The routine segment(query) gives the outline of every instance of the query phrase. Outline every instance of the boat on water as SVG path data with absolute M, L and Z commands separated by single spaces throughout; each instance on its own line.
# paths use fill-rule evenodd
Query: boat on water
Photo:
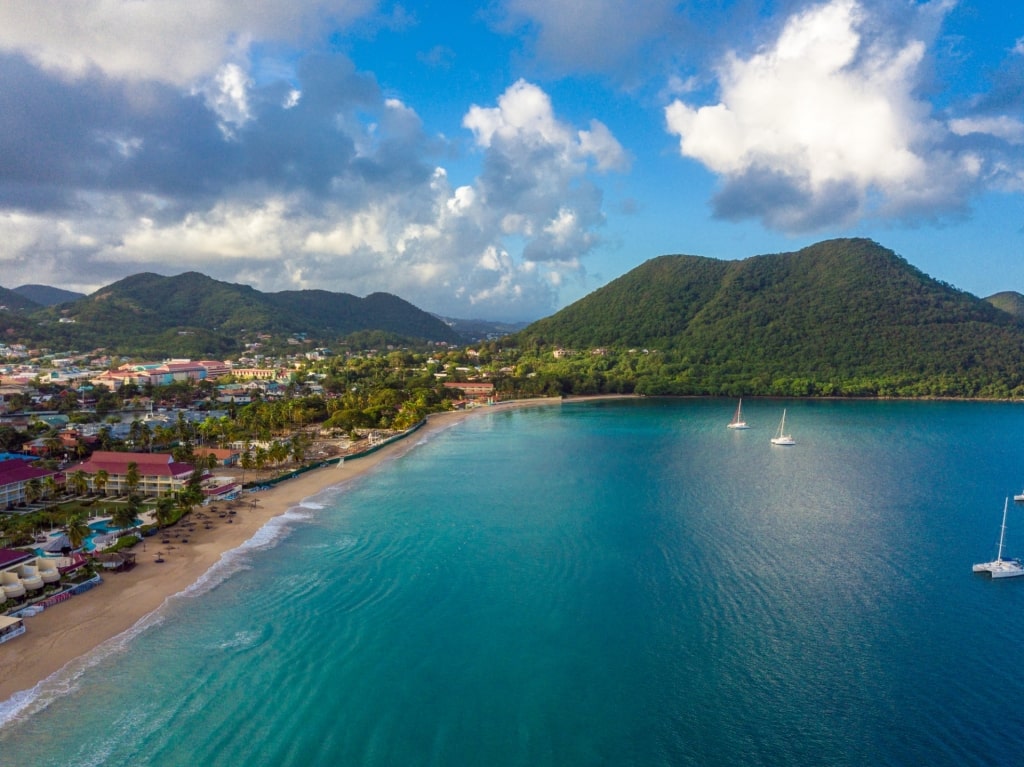
M 1003 554 L 1008 503 L 1009 499 L 1007 497 L 1004 507 L 996 559 L 990 562 L 980 563 L 972 565 L 972 571 L 976 573 L 983 572 L 988 572 L 992 578 L 1003 578 L 1024 575 L 1024 564 L 1018 559 L 1004 559 Z
M 740 430 L 749 428 L 742 415 L 742 397 L 740 399 L 732 421 L 728 424 L 727 428 Z
M 771 438 L 771 444 L 778 446 L 791 446 L 796 444 L 792 436 L 786 433 L 785 429 L 786 409 L 784 409 L 782 417 L 776 436 Z
M 1024 491 L 1023 491 L 1019 494 L 1014 494 L 1013 498 L 1015 502 L 1024 502 Z

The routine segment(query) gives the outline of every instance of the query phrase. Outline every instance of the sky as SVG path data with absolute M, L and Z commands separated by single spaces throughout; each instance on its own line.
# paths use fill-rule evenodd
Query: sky
M 0 5 L 0 287 L 42 283 L 88 294 L 132 274 L 197 272 L 264 291 L 322 289 L 361 296 L 385 291 L 447 318 L 529 321 L 550 315 L 648 260 L 667 253 L 730 259 L 792 251 L 834 237 L 870 237 L 929 275 L 982 298 L 1005 289 L 1024 292 L 1024 12 L 1018 3 L 993 0 L 776 0 L 496 0 L 492 2 L 345 0 L 5 0 Z

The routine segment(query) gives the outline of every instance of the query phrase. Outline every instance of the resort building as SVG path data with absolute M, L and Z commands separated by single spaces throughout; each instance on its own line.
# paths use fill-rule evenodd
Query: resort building
M 37 480 L 40 484 L 46 483 L 48 477 L 53 477 L 55 486 L 64 486 L 64 473 L 55 470 L 35 467 L 23 460 L 5 460 L 0 462 L 0 510 L 12 510 L 29 502 L 27 484 L 33 480 Z
M 492 382 L 471 381 L 473 382 L 445 382 L 443 386 L 447 389 L 461 391 L 467 401 L 476 403 L 485 402 L 492 402 L 496 400 L 494 385 Z
M 204 447 L 198 447 L 193 451 L 199 462 L 209 461 L 209 456 L 213 456 L 215 464 L 219 466 L 227 467 L 236 465 L 239 461 L 241 456 L 241 451 L 237 449 L 223 449 Z
M 10 599 L 18 600 L 42 593 L 45 585 L 59 583 L 61 577 L 56 560 L 39 557 L 28 552 L 14 549 L 0 549 L 0 601 L 6 601 Z
M 96 451 L 89 460 L 77 467 L 88 475 L 90 487 L 94 490 L 101 489 L 96 486 L 96 474 L 102 470 L 106 472 L 107 479 L 104 491 L 111 495 L 123 495 L 129 492 L 128 480 L 129 467 L 133 462 L 136 466 L 139 478 L 135 491 L 138 495 L 155 497 L 184 489 L 192 473 L 194 467 L 189 464 L 175 462 L 171 455 L 160 453 L 135 453 L 104 451 Z

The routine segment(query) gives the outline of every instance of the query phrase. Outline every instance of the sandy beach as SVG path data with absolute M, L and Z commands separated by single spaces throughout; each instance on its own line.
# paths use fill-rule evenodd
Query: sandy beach
M 169 528 L 172 548 L 161 543 L 162 535 L 153 536 L 133 548 L 137 564 L 131 571 L 105 574 L 100 586 L 26 619 L 27 634 L 0 647 L 0 703 L 21 691 L 28 690 L 79 657 L 89 653 L 104 642 L 132 628 L 141 619 L 161 607 L 168 598 L 188 588 L 221 559 L 223 554 L 242 545 L 270 520 L 326 488 L 350 480 L 411 449 L 425 434 L 445 428 L 466 417 L 498 409 L 560 403 L 559 399 L 511 401 L 486 408 L 435 414 L 413 436 L 398 440 L 373 453 L 335 465 L 317 469 L 258 493 L 245 493 L 229 523 L 215 515 L 212 530 L 198 524 L 186 544 L 173 537 L 174 528 Z M 156 552 L 162 551 L 164 562 L 156 562 Z

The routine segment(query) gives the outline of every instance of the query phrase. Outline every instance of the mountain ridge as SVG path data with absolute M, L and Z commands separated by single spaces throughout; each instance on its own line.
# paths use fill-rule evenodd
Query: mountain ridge
M 978 387 L 996 378 L 1012 388 L 1024 383 L 1024 322 L 989 302 L 929 277 L 893 252 L 868 239 L 851 238 L 824 241 L 798 251 L 755 256 L 735 261 L 719 261 L 700 256 L 674 255 L 655 257 L 557 313 L 532 324 L 513 337 L 524 348 L 640 347 L 659 350 L 672 364 L 668 393 L 713 393 L 734 390 L 773 391 L 772 380 L 784 378 L 793 382 L 791 392 L 798 394 L 806 389 L 851 391 L 857 379 L 937 382 L 943 377 L 970 377 Z
M 42 341 L 59 348 L 76 349 L 108 348 L 126 354 L 157 353 L 165 355 L 224 355 L 242 350 L 243 337 L 264 334 L 299 335 L 327 344 L 356 334 L 386 342 L 429 342 L 460 343 L 463 339 L 444 322 L 394 295 L 379 292 L 362 299 L 349 294 L 315 290 L 264 293 L 251 287 L 219 281 L 196 271 L 167 277 L 147 271 L 127 277 L 77 300 L 29 311 L 16 318 L 9 313 L 0 314 L 0 337 L 9 343 L 20 338 L 33 344 Z

